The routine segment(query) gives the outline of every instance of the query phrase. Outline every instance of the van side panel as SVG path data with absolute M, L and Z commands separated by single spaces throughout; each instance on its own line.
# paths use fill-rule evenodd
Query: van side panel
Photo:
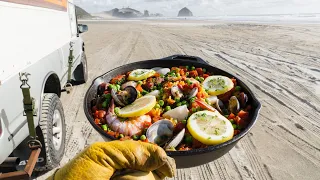
M 3 2 L 0 2 L 0 20 L 1 24 L 0 43 L 0 48 L 5 50 L 0 55 L 0 80 L 2 83 L 11 76 L 19 72 L 27 66 L 30 66 L 51 53 L 69 42 L 71 37 L 70 25 L 68 12 L 59 11 L 48 9 Z
M 42 8 L 3 2 L 0 1 L 0 20 L 1 24 L 0 43 L 0 49 L 2 49 L 0 56 L 0 121 L 2 129 L 0 136 L 0 165 L 10 154 L 28 135 L 28 130 L 26 118 L 23 114 L 22 93 L 20 87 L 21 83 L 19 79 L 19 72 L 27 72 L 31 74 L 29 78 L 29 83 L 31 87 L 31 96 L 36 99 L 35 107 L 38 115 L 34 117 L 35 125 L 38 125 L 44 85 L 45 79 L 50 73 L 54 73 L 58 75 L 62 86 L 66 83 L 66 76 L 63 78 L 66 73 L 68 65 L 67 63 L 68 59 L 66 50 L 69 49 L 69 43 L 72 39 L 70 27 L 70 18 L 68 12 L 59 11 Z M 80 62 L 74 61 L 73 71 Z

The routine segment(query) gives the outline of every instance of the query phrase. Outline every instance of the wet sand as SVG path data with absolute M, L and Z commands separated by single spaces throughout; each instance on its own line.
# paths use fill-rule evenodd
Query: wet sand
M 67 140 L 65 156 L 61 165 L 67 162 L 86 146 L 96 141 L 102 141 L 101 137 L 91 126 L 86 119 L 83 110 L 83 97 L 92 79 L 115 67 L 128 63 L 143 60 L 160 58 L 176 54 L 187 54 L 201 57 L 213 65 L 239 76 L 253 91 L 262 104 L 260 116 L 256 124 L 247 136 L 240 140 L 236 146 L 228 153 L 216 161 L 197 167 L 179 170 L 175 179 L 216 179 L 279 179 L 283 180 L 302 179 L 316 180 L 320 178 L 320 59 L 320 25 L 298 25 L 226 23 L 215 21 L 124 21 L 105 21 L 103 22 L 80 22 L 89 25 L 89 31 L 82 35 L 85 41 L 89 72 L 89 83 L 82 85 L 76 86 L 71 94 L 63 94 L 62 99 L 66 116 L 67 130 Z M 54 172 L 50 171 L 37 179 L 43 179 Z

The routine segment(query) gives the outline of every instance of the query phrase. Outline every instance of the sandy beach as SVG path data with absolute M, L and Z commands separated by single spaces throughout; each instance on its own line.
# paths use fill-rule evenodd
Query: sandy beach
M 89 31 L 82 35 L 85 41 L 89 72 L 89 82 L 83 85 L 75 86 L 71 94 L 63 93 L 62 98 L 66 117 L 67 131 L 67 141 L 65 155 L 61 163 L 61 167 L 85 147 L 97 141 L 104 141 L 101 137 L 91 126 L 83 113 L 83 97 L 90 84 L 92 79 L 120 65 L 137 61 L 160 58 L 178 54 L 185 54 L 201 57 L 209 63 L 239 76 L 253 91 L 262 104 L 260 116 L 255 126 L 246 137 L 240 140 L 236 146 L 228 153 L 216 161 L 197 167 L 185 169 L 179 169 L 175 179 L 184 180 L 184 179 L 197 180 L 253 179 L 257 180 L 274 179 L 288 180 L 297 179 L 311 180 L 320 179 L 320 59 L 320 24 L 262 24 L 236 23 L 217 21 L 203 21 L 163 20 L 153 21 L 149 20 L 123 21 L 110 20 L 106 21 L 80 21 L 89 26 Z M 50 171 L 37 179 L 44 179 L 55 171 Z

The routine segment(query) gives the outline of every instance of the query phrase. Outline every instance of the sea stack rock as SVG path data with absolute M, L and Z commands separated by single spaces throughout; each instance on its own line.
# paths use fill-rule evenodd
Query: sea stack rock
M 193 13 L 187 8 L 185 7 L 179 11 L 178 16 L 179 17 L 188 17 L 193 16 Z

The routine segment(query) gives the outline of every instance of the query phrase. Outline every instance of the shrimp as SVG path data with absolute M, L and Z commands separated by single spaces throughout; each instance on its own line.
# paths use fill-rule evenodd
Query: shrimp
M 138 117 L 130 118 L 129 119 L 124 121 L 119 119 L 115 113 L 114 114 L 114 110 L 115 104 L 114 106 L 114 101 L 112 98 L 111 104 L 107 113 L 106 118 L 107 123 L 112 130 L 116 132 L 118 132 L 127 136 L 131 136 L 139 134 L 141 134 L 145 127 L 145 123 L 151 123 L 151 116 L 147 115 L 143 115 Z

